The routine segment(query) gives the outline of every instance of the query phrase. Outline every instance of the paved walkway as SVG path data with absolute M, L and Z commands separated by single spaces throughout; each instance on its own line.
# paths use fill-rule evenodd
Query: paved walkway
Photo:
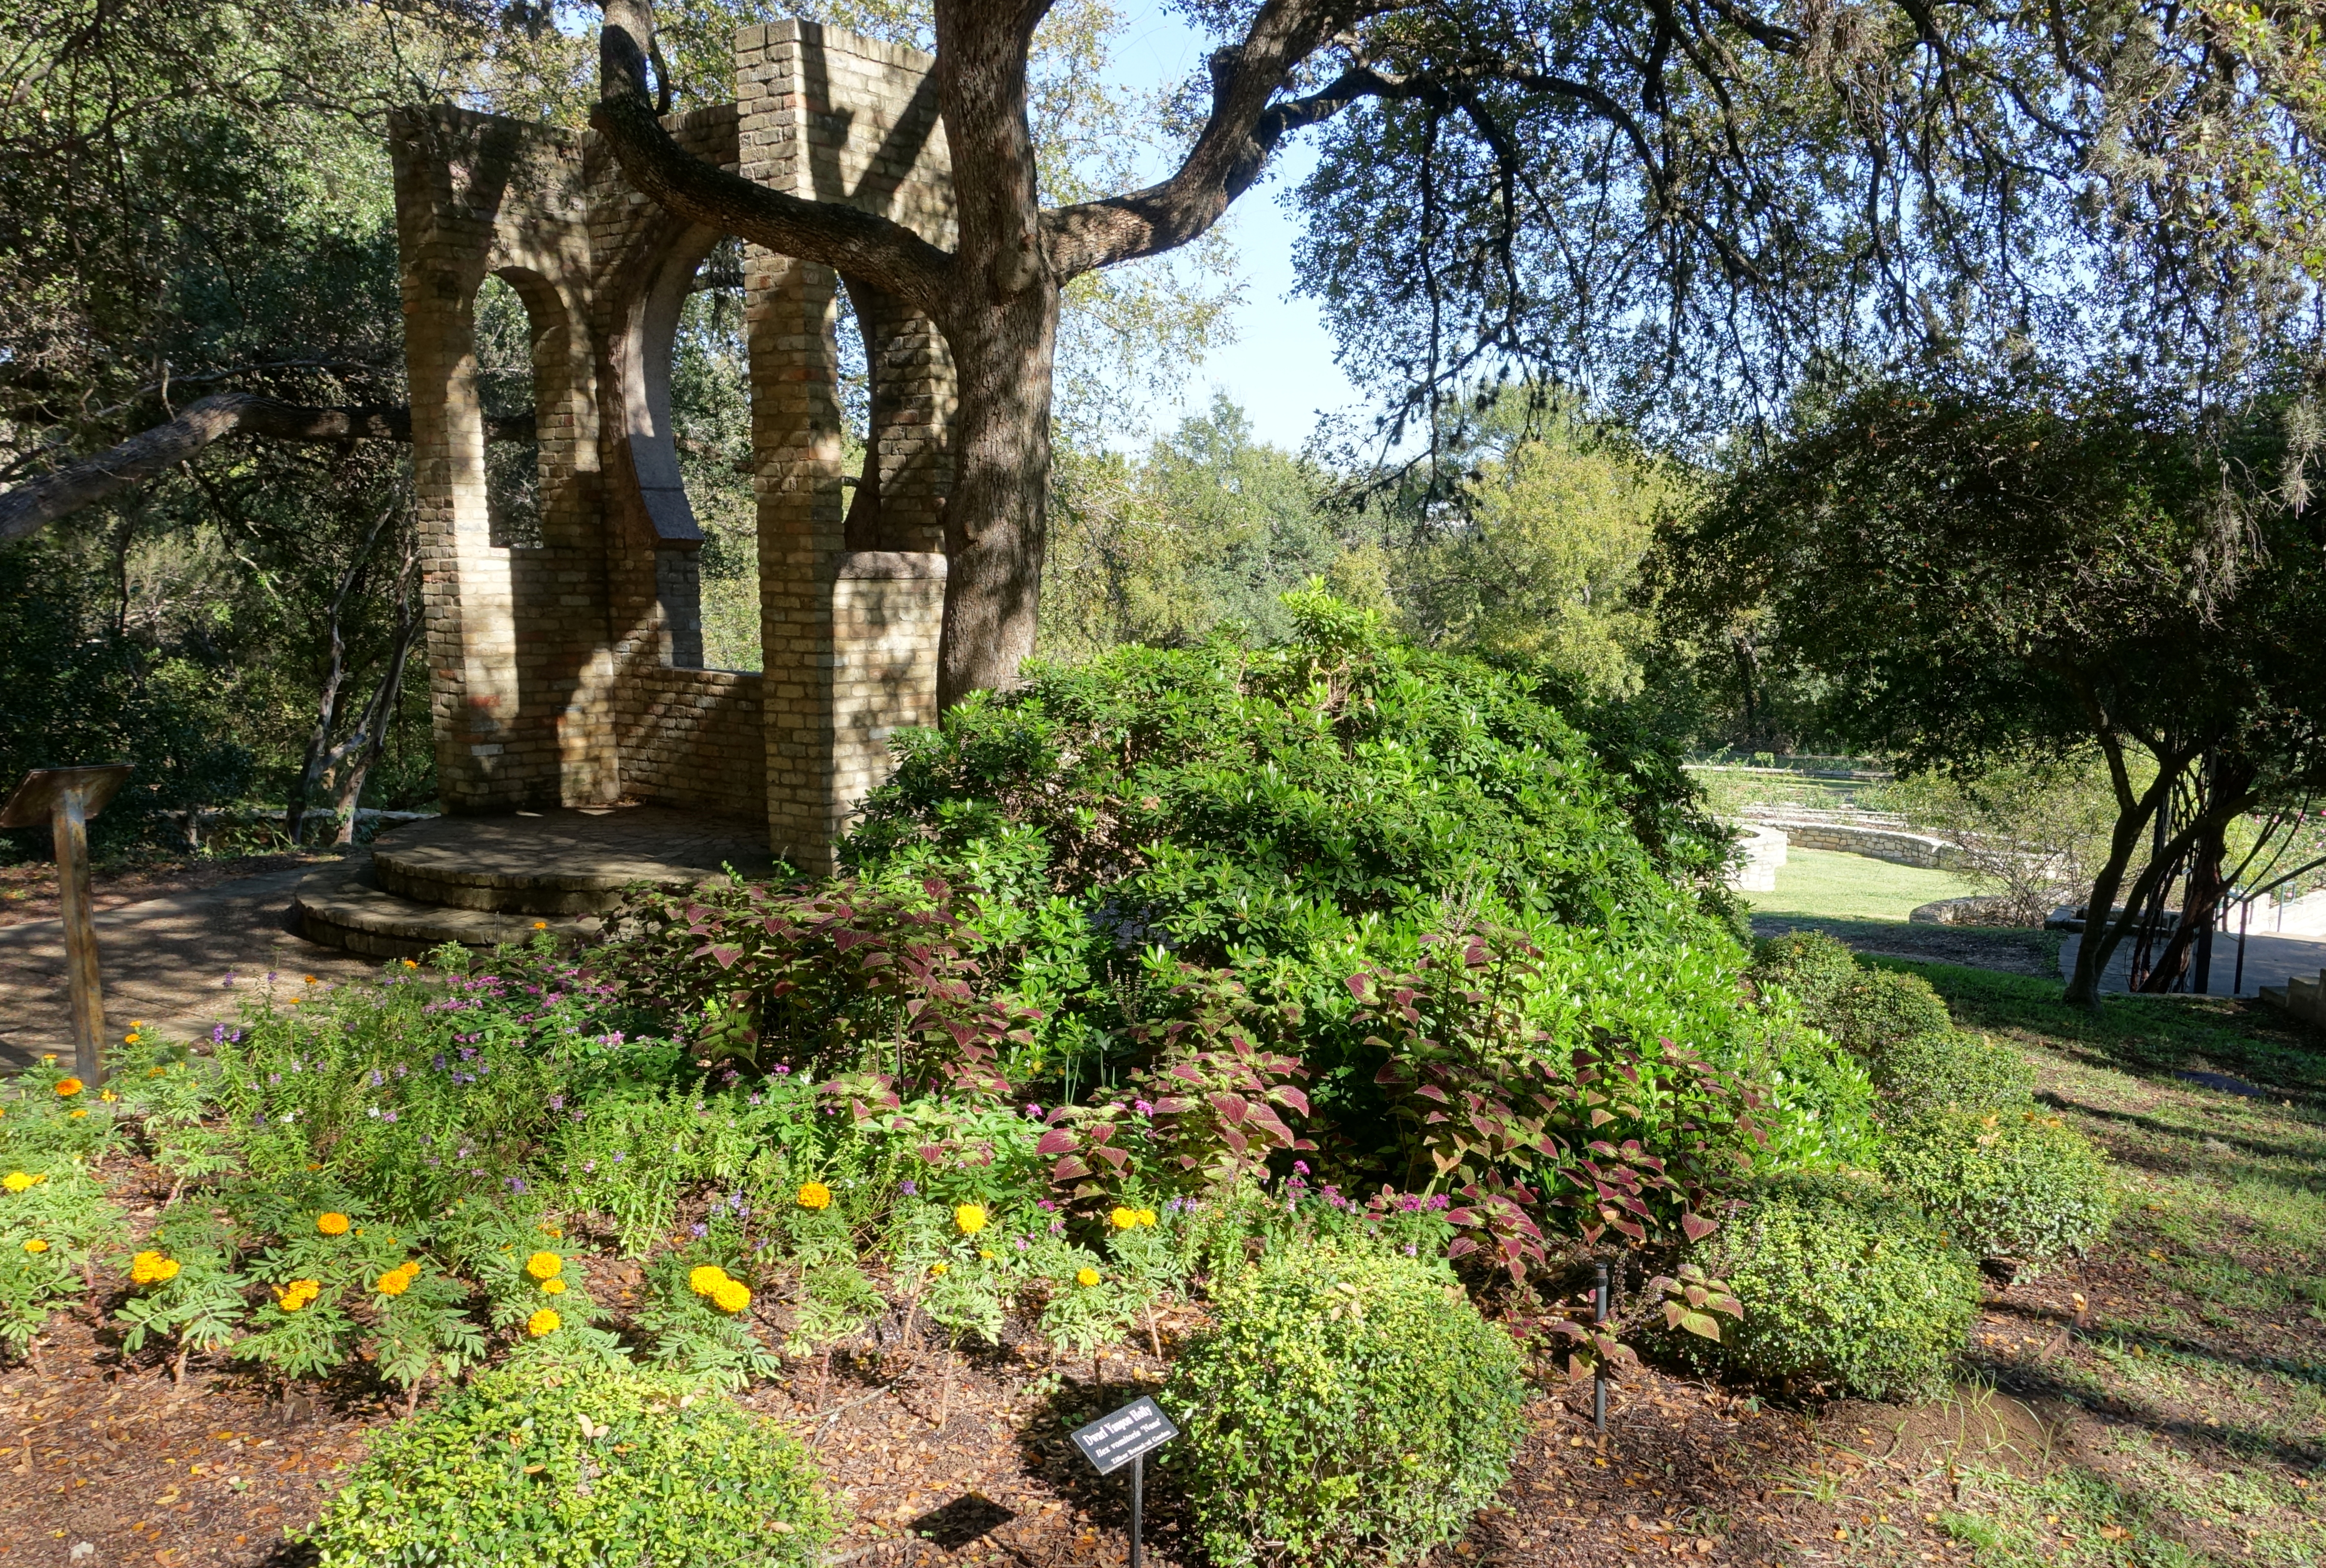
M 96 918 L 109 1038 L 116 1041 L 136 1019 L 175 1039 L 207 1032 L 213 1022 L 236 1017 L 235 994 L 219 984 L 229 974 L 260 981 L 271 970 L 298 985 L 310 974 L 330 982 L 377 974 L 378 962 L 308 943 L 285 927 L 291 895 L 309 867 L 297 867 L 100 912 Z M 71 1049 L 61 922 L 48 919 L 0 928 L 0 1072 L 16 1071 L 47 1050 L 68 1056 Z
M 2242 979 L 2235 994 L 2253 997 L 2263 985 L 2283 986 L 2291 975 L 2314 976 L 2326 966 L 2326 938 L 2259 934 L 2247 935 Z M 2210 989 L 2211 994 L 2228 995 L 2237 973 L 2238 947 L 2234 933 L 2215 937 Z M 2128 939 L 2118 944 L 2103 975 L 2102 991 L 2122 993 L 2128 990 L 2128 968 L 2134 943 Z M 2062 944 L 2060 959 L 2061 976 L 2071 976 L 2082 938 L 2079 934 L 2068 937 Z

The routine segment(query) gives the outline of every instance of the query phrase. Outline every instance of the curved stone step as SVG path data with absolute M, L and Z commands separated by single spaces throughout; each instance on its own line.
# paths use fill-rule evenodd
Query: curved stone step
M 368 862 L 351 860 L 316 869 L 300 882 L 292 909 L 300 934 L 319 944 L 379 957 L 418 957 L 448 941 L 479 948 L 527 940 L 535 936 L 535 917 L 431 905 L 398 896 L 380 887 Z M 552 922 L 551 929 L 582 934 L 582 924 L 571 919 Z
M 677 888 L 703 879 L 730 863 L 748 876 L 768 876 L 774 865 L 762 837 L 737 825 L 665 807 L 630 807 L 492 817 L 444 817 L 397 828 L 377 840 L 372 859 L 378 888 L 415 902 L 471 911 L 568 916 L 605 912 L 618 904 L 624 890 L 640 882 Z

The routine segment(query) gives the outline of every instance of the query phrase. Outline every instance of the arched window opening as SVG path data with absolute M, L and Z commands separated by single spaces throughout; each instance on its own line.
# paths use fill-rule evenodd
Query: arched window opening
M 479 290 L 474 304 L 474 336 L 479 403 L 488 427 L 494 418 L 534 415 L 536 409 L 534 327 L 523 298 L 505 278 L 488 275 Z M 539 441 L 488 441 L 483 451 L 490 545 L 496 547 L 528 547 L 543 544 Z
M 730 238 L 720 241 L 702 260 L 678 313 L 670 358 L 670 416 L 681 481 L 703 539 L 699 558 L 702 667 L 754 672 L 762 668 L 757 519 L 752 478 L 751 408 L 740 241 Z

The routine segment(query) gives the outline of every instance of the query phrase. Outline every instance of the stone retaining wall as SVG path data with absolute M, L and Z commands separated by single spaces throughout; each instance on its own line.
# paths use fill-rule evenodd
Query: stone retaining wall
M 1791 815 L 1772 815 L 1752 818 L 1753 825 L 1782 830 L 1791 847 L 1851 853 L 1893 863 L 1933 869 L 1958 870 L 1966 863 L 1961 848 L 1945 840 L 1900 828 L 1826 818 L 1806 819 Z

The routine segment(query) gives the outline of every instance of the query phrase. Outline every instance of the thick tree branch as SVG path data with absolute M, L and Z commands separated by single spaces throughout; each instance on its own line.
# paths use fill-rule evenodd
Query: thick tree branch
M 1044 215 L 1045 237 L 1054 270 L 1061 281 L 1091 270 L 1167 251 L 1201 237 L 1257 178 L 1279 139 L 1290 131 L 1324 121 L 1363 98 L 1409 98 L 1424 88 L 1360 64 L 1316 94 L 1270 105 L 1292 70 L 1325 44 L 1335 22 L 1331 6 L 1315 0 L 1270 0 L 1255 18 L 1242 44 L 1213 56 L 1214 106 L 1204 128 L 1180 168 L 1166 181 L 1140 191 L 1051 210 Z
M 898 296 L 942 321 L 953 296 L 953 257 L 902 224 L 846 203 L 808 200 L 752 182 L 695 156 L 678 145 L 661 124 L 647 88 L 647 56 L 654 39 L 651 7 L 641 0 L 607 0 L 600 38 L 601 98 L 591 113 L 591 125 L 605 136 L 630 184 L 662 207 L 685 219 L 743 238 L 780 254 L 826 265 Z
M 215 442 L 239 433 L 287 441 L 325 443 L 359 439 L 411 440 L 410 413 L 401 406 L 314 407 L 293 405 L 247 393 L 224 393 L 189 405 L 178 416 L 103 452 L 0 494 L 0 544 L 23 538 L 54 521 L 189 459 Z M 534 437 L 534 421 L 529 415 L 488 420 L 488 439 L 526 440 Z

